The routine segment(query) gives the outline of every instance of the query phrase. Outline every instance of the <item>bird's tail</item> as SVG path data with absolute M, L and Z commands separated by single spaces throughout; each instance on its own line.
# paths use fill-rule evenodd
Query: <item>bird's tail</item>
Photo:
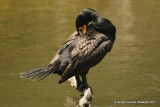
M 55 70 L 53 69 L 51 69 L 47 67 L 48 68 L 41 68 L 35 69 L 25 72 L 20 73 L 20 76 L 24 78 L 28 78 L 33 79 L 33 78 L 41 80 L 43 79 L 50 74 L 55 72 Z

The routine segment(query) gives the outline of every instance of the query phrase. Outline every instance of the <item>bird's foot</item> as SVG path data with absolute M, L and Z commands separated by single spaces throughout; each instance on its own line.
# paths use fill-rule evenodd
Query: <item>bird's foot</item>
M 86 89 L 85 89 L 83 93 L 84 94 L 79 101 L 79 102 L 78 106 L 81 107 L 91 107 L 91 101 L 93 97 L 93 93 L 91 87 L 90 87 Z
M 85 83 L 82 82 L 78 85 L 77 89 L 80 93 L 80 96 L 84 96 L 84 94 L 85 90 L 89 88 L 89 85 Z

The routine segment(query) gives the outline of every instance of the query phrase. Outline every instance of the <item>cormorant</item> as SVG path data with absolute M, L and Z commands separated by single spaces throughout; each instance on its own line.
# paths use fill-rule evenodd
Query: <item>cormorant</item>
M 72 34 L 63 44 L 61 48 L 59 49 L 57 53 L 48 66 L 49 67 L 31 70 L 27 72 L 23 72 L 22 71 L 21 76 L 27 78 L 38 78 L 42 79 L 49 75 L 50 74 L 57 74 L 61 76 L 60 81 L 59 79 L 59 84 L 64 82 L 73 76 L 75 76 L 77 81 L 78 89 L 81 92 L 83 88 L 88 87 L 86 75 L 88 73 L 89 69 L 98 64 L 104 57 L 108 52 L 110 52 L 114 43 L 116 30 L 115 26 L 108 19 L 100 17 L 100 16 L 95 10 L 88 8 L 81 10 L 76 19 L 76 29 L 77 31 Z M 80 78 L 81 75 L 81 80 Z

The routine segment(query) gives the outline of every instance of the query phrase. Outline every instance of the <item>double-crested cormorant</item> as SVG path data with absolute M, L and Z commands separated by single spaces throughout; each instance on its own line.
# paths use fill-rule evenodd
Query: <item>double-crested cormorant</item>
M 21 73 L 21 76 L 27 78 L 38 78 L 42 79 L 49 75 L 50 74 L 59 74 L 61 77 L 58 83 L 62 83 L 64 82 L 73 76 L 75 76 L 78 83 L 79 91 L 81 91 L 82 86 L 83 88 L 88 86 L 87 83 L 86 74 L 88 73 L 89 69 L 98 64 L 104 57 L 107 53 L 111 51 L 115 38 L 116 29 L 114 25 L 109 20 L 105 18 L 101 18 L 98 13 L 95 10 L 88 8 L 82 10 L 79 14 L 76 19 L 76 30 L 78 30 L 74 33 L 66 40 L 53 59 L 50 63 L 48 67 L 44 68 L 36 69 L 26 72 Z M 81 76 L 82 80 L 81 80 L 79 76 Z

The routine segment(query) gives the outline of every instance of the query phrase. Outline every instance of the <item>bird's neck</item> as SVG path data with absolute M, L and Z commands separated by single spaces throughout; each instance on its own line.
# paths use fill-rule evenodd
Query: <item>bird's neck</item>
M 98 17 L 93 20 L 93 24 L 96 30 L 108 36 L 110 40 L 111 39 L 114 43 L 115 37 L 116 29 L 114 25 L 107 19 L 99 17 Z

